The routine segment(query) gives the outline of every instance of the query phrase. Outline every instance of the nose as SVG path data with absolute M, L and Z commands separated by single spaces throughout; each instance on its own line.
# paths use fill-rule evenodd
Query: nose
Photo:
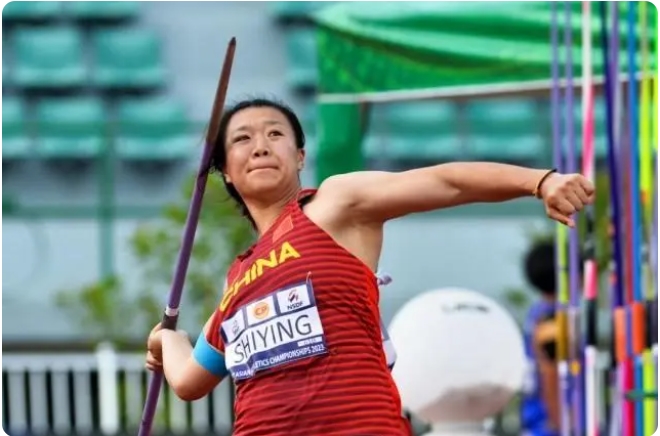
M 254 149 L 253 147 L 252 153 L 254 157 L 259 157 L 268 156 L 270 153 L 266 138 L 259 136 L 256 139 Z

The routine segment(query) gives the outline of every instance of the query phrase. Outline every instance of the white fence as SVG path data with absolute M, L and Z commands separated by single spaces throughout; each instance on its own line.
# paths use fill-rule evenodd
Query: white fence
M 135 434 L 139 425 L 151 373 L 144 369 L 144 354 L 131 354 L 117 353 L 108 345 L 101 345 L 95 353 L 30 354 L 3 353 L 2 359 L 3 373 L 3 429 L 11 436 L 57 434 L 65 435 L 92 434 L 112 435 L 117 434 Z M 209 396 L 191 403 L 181 401 L 164 384 L 153 429 L 153 434 L 230 434 L 232 423 L 232 385 L 225 380 Z

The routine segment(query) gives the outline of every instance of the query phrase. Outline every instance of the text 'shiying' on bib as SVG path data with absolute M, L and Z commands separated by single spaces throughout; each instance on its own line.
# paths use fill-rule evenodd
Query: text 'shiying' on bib
M 316 303 L 311 281 L 306 281 L 274 292 L 256 301 L 251 302 L 239 308 L 236 314 L 222 323 L 221 331 L 225 344 L 225 360 L 228 371 L 236 381 L 253 377 L 257 372 L 275 367 L 304 358 L 327 353 L 326 339 Z

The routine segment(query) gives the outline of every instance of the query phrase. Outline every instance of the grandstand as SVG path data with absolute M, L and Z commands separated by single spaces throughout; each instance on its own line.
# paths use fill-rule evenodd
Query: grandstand
M 259 93 L 280 96 L 301 114 L 308 138 L 308 156 L 311 161 L 302 177 L 306 185 L 314 184 L 314 160 L 318 134 L 316 100 L 318 81 L 315 27 L 308 13 L 335 2 L 209 3 L 71 2 L 11 2 L 4 10 L 3 128 L 4 204 L 10 216 L 5 228 L 13 230 L 5 243 L 27 261 L 14 265 L 7 259 L 6 300 L 17 322 L 8 322 L 5 339 L 42 333 L 38 325 L 29 322 L 29 313 L 53 313 L 49 296 L 60 288 L 80 285 L 117 268 L 130 277 L 130 262 L 122 252 L 124 241 L 138 221 L 155 217 L 193 168 L 210 106 L 225 39 L 236 34 L 240 47 L 228 99 Z M 549 155 L 546 104 L 529 99 L 499 101 L 429 101 L 371 105 L 363 148 L 369 167 L 397 169 L 457 159 L 488 159 L 541 165 Z M 524 214 L 532 219 L 541 212 L 525 201 L 507 209 L 480 205 L 450 213 L 448 217 Z M 47 267 L 40 272 L 38 285 L 32 276 L 36 257 L 35 226 L 41 229 L 49 243 Z M 97 229 L 100 210 L 112 210 L 112 238 Z M 76 329 L 54 313 L 52 334 L 76 335 Z M 81 273 L 66 256 L 77 256 L 88 266 Z M 74 249 L 64 235 L 75 230 L 71 220 L 76 220 Z
M 136 273 L 126 242 L 139 224 L 157 219 L 162 207 L 177 196 L 196 164 L 225 45 L 230 36 L 237 36 L 238 46 L 228 101 L 255 94 L 275 95 L 290 103 L 302 119 L 306 131 L 309 163 L 303 174 L 303 184 L 316 185 L 315 162 L 320 134 L 316 100 L 320 85 L 315 26 L 308 13 L 337 2 L 90 2 L 12 2 L 3 9 L 3 208 L 5 212 L 3 250 L 3 343 L 5 351 L 60 350 L 85 347 L 86 331 L 55 308 L 53 298 L 58 290 L 78 287 L 117 271 L 129 284 Z M 532 200 L 508 205 L 478 205 L 421 217 L 411 217 L 391 223 L 381 264 L 395 279 L 381 297 L 384 322 L 414 294 L 446 282 L 499 297 L 505 289 L 523 285 L 517 261 L 528 241 L 527 231 L 543 218 L 543 210 Z M 531 96 L 513 99 L 422 101 L 369 105 L 363 146 L 367 167 L 397 170 L 447 161 L 483 159 L 544 166 L 550 161 L 548 102 Z M 197 325 L 183 315 L 183 326 L 198 329 Z

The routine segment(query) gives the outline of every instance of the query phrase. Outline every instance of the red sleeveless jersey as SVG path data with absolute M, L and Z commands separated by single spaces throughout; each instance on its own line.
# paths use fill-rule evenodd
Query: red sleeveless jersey
M 311 435 L 364 436 L 411 435 L 410 427 L 402 415 L 401 400 L 387 364 L 383 346 L 378 305 L 379 293 L 375 275 L 366 265 L 339 245 L 324 231 L 307 218 L 302 211 L 301 202 L 313 195 L 316 190 L 304 190 L 289 204 L 271 227 L 252 248 L 237 258 L 228 272 L 227 286 L 208 335 L 209 342 L 225 354 L 226 365 L 236 385 L 234 436 L 280 436 Z

